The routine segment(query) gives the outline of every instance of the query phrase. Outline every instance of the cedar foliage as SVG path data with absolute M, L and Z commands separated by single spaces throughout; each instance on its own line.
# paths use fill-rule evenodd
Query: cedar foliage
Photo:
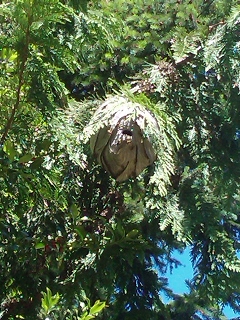
M 226 304 L 239 312 L 239 185 L 240 158 L 239 139 L 240 122 L 239 105 L 239 40 L 240 16 L 237 1 L 123 1 L 105 1 L 14 0 L 0 2 L 0 78 L 1 106 L 0 129 L 1 133 L 0 166 L 0 276 L 1 318 L 50 319 L 185 319 L 224 319 L 221 308 Z M 133 103 L 140 104 L 155 114 L 161 126 L 161 135 L 157 136 L 152 127 L 146 134 L 155 135 L 158 160 L 138 177 L 121 184 L 109 177 L 92 156 L 85 131 L 95 111 L 108 95 L 115 97 L 124 94 Z M 190 245 L 194 276 L 189 282 L 189 294 L 177 295 L 169 289 L 166 277 L 167 268 L 179 265 L 173 255 L 174 248 L 180 251 Z M 171 299 L 170 303 L 163 303 L 163 294 Z

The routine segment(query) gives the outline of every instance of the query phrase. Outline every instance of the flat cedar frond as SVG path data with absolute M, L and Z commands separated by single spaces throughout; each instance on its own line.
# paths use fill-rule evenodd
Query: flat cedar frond
M 187 33 L 183 35 L 178 31 L 174 36 L 172 40 L 172 44 L 173 56 L 174 59 L 176 64 L 180 64 L 181 63 L 187 59 L 192 56 L 196 56 L 198 54 L 202 47 L 202 40 L 200 36 L 196 33 L 195 32 L 191 33 Z
M 172 233 L 176 238 L 178 241 L 182 241 L 184 242 L 186 241 L 186 237 L 184 233 L 183 225 L 184 217 L 184 211 L 180 209 L 179 205 L 179 201 L 175 195 L 170 195 L 167 202 L 165 203 L 161 203 L 161 205 L 158 201 L 159 211 L 159 224 L 160 230 L 164 231 L 165 230 L 169 227 L 171 228 Z
M 232 13 L 227 22 L 219 25 L 213 35 L 210 36 L 206 43 L 204 50 L 204 55 L 206 66 L 205 68 L 206 72 L 212 70 L 217 73 L 218 79 L 221 79 L 221 74 L 225 68 L 232 72 L 236 75 L 236 81 L 235 85 L 239 87 L 239 63 L 238 65 L 239 57 L 239 36 L 240 20 L 239 5 L 232 10 Z

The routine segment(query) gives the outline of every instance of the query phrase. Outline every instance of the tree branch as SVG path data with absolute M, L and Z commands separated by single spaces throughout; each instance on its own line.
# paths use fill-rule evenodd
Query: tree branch
M 16 113 L 19 107 L 20 103 L 21 90 L 24 83 L 24 73 L 28 56 L 29 51 L 30 33 L 30 28 L 32 21 L 32 20 L 31 16 L 29 16 L 27 29 L 26 32 L 26 36 L 25 47 L 23 50 L 23 54 L 19 75 L 19 79 L 17 91 L 16 101 L 12 109 L 11 115 L 8 120 L 6 124 L 5 128 L 0 141 L 1 145 L 4 143 L 10 129 L 11 129 L 15 116 Z

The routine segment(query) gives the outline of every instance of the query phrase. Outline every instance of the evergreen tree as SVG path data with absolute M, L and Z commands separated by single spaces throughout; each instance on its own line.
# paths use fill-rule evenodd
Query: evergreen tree
M 0 275 L 1 319 L 94 319 L 225 319 L 221 310 L 226 304 L 239 312 L 240 293 L 239 288 L 239 178 L 240 164 L 239 133 L 240 127 L 239 100 L 239 43 L 240 13 L 237 1 L 118 1 L 107 1 L 14 0 L 0 2 L 0 74 L 1 109 L 0 126 L 1 135 L 0 196 Z M 149 111 L 159 125 L 149 122 L 144 131 L 144 138 L 152 138 L 157 160 L 139 175 L 121 183 L 112 178 L 96 160 L 90 149 L 90 139 L 102 127 L 108 128 L 117 109 L 121 110 L 125 104 Z M 180 264 L 173 257 L 173 250 L 181 251 L 190 246 L 194 275 L 189 284 L 190 293 L 180 296 L 169 290 L 166 270 Z M 164 294 L 171 299 L 170 303 L 163 303 Z M 108 107 L 100 109 L 104 102 Z

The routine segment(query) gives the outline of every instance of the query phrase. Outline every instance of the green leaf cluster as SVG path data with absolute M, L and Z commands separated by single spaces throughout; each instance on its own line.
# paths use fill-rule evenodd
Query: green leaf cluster
M 0 141 L 0 297 L 1 301 L 0 318 L 5 319 L 93 319 L 222 319 L 222 307 L 228 305 L 239 312 L 239 271 L 239 182 L 240 163 L 239 134 L 240 122 L 239 105 L 239 6 L 237 1 L 149 1 L 145 0 L 105 1 L 13 0 L 0 3 Z M 137 178 L 119 184 L 101 168 L 91 154 L 88 138 L 109 120 L 110 114 L 102 114 L 97 123 L 92 123 L 94 111 L 109 96 L 118 104 L 119 96 L 150 111 L 158 121 L 159 128 L 150 127 L 146 135 L 153 137 L 158 160 Z M 181 264 L 174 257 L 174 250 L 182 251 L 190 246 L 194 277 L 188 281 L 189 293 L 178 295 L 169 288 L 165 273 Z M 165 304 L 165 295 L 172 301 Z

